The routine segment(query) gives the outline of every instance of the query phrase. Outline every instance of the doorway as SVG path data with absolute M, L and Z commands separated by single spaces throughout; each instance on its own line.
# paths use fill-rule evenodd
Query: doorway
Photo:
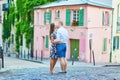
M 79 40 L 75 39 L 71 39 L 70 42 L 70 58 L 72 59 L 75 58 L 73 59 L 78 60 L 79 52 Z

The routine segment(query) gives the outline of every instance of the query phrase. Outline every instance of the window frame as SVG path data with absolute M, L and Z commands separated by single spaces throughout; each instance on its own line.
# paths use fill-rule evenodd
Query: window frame
M 55 13 L 55 19 L 60 19 L 60 10 L 56 10 Z

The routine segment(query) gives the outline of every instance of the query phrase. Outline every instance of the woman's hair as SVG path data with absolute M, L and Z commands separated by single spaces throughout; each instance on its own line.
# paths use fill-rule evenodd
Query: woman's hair
M 54 23 L 51 23 L 50 26 L 50 34 L 48 35 L 51 35 L 54 31 L 55 27 Z

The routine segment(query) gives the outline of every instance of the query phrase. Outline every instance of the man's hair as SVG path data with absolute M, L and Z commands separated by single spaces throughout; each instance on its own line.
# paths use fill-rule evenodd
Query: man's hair
M 59 25 L 63 26 L 63 22 L 61 21 L 57 22 L 59 23 Z

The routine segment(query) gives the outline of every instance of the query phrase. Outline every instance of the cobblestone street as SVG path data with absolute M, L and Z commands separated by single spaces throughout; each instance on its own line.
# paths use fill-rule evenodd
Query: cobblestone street
M 79 62 L 80 63 L 75 62 L 74 66 L 73 64 L 72 66 L 70 61 L 68 61 L 68 69 L 66 75 L 65 73 L 63 74 L 59 73 L 60 71 L 59 60 L 55 68 L 55 72 L 56 71 L 54 75 L 50 75 L 49 72 L 49 65 L 48 67 L 49 63 L 47 59 L 44 63 L 38 63 L 30 62 L 22 60 L 15 59 L 10 58 L 6 58 L 6 60 L 5 65 L 7 69 L 5 72 L 1 72 L 0 75 L 0 80 L 120 80 L 120 68 L 119 66 L 105 67 L 103 65 L 99 65 L 93 66 L 92 64 Z M 23 64 L 19 64 L 20 62 Z M 9 62 L 12 61 L 14 62 L 10 62 L 12 63 Z M 16 60 L 14 61 L 12 60 Z M 16 64 L 17 62 L 18 64 Z M 11 66 L 9 65 L 11 64 Z M 26 64 L 27 63 L 29 64 Z

